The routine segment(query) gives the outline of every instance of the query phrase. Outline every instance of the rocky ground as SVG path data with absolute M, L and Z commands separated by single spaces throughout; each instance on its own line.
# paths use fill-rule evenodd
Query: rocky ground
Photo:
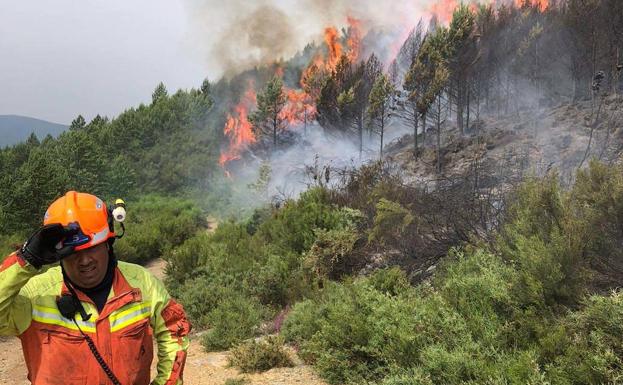
M 586 167 L 590 159 L 595 158 L 608 162 L 620 160 L 623 147 L 623 96 L 610 96 L 603 100 L 600 109 L 598 102 L 594 107 L 590 101 L 571 104 L 561 104 L 555 107 L 536 110 L 524 110 L 505 116 L 490 116 L 474 121 L 462 135 L 453 125 L 453 121 L 447 121 L 442 127 L 442 174 L 436 174 L 436 137 L 434 128 L 429 121 L 426 139 L 420 138 L 419 162 L 413 162 L 413 135 L 408 135 L 390 144 L 387 150 L 389 158 L 401 166 L 407 179 L 417 183 L 429 183 L 436 178 L 464 174 L 477 162 L 490 174 L 502 175 L 528 173 L 540 175 L 556 169 L 563 180 L 570 179 L 578 167 Z

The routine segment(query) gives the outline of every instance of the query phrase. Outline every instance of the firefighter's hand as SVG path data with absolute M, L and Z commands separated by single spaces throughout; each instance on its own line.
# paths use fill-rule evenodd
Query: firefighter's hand
M 42 227 L 35 231 L 18 252 L 18 255 L 37 269 L 44 265 L 54 263 L 74 252 L 74 246 L 63 246 L 62 241 L 66 238 L 75 234 L 78 230 L 67 228 L 58 223 L 56 224 L 49 224 Z

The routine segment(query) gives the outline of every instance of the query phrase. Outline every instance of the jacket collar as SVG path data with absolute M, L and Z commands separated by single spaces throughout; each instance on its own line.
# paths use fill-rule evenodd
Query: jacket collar
M 116 310 L 132 302 L 140 302 L 142 299 L 142 295 L 140 289 L 131 286 L 123 275 L 118 266 L 115 268 L 113 282 L 111 292 L 107 301 L 98 318 L 98 321 L 105 318 Z M 78 289 L 74 289 L 79 300 L 83 302 L 94 303 L 88 296 Z M 71 295 L 71 293 L 67 287 L 65 282 L 63 280 L 61 291 L 61 295 Z

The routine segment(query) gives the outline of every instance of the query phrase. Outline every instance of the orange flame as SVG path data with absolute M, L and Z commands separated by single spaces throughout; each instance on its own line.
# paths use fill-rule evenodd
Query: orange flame
M 343 46 L 340 40 L 338 29 L 332 26 L 325 28 L 324 35 L 324 40 L 328 49 L 328 53 L 326 58 L 319 54 L 314 57 L 311 62 L 303 72 L 300 80 L 301 90 L 285 89 L 286 96 L 288 101 L 281 112 L 280 117 L 285 120 L 291 125 L 297 125 L 313 120 L 317 112 L 315 102 L 317 100 L 319 91 L 318 87 L 314 87 L 312 83 L 316 82 L 321 77 L 326 76 L 334 70 L 344 54 L 351 63 L 356 61 L 360 57 L 361 43 L 361 21 L 352 17 L 347 17 L 348 29 L 346 39 L 346 47 Z M 284 72 L 278 72 L 277 75 L 282 76 Z
M 440 22 L 447 24 L 451 21 L 454 11 L 459 5 L 462 2 L 458 0 L 438 0 L 430 6 L 428 11 L 429 13 L 437 16 Z M 512 3 L 517 7 L 521 7 L 525 5 L 530 6 L 537 6 L 541 12 L 549 7 L 549 0 L 512 0 Z M 469 5 L 472 11 L 475 11 L 478 3 L 496 4 L 505 1 L 495 0 L 486 0 L 482 1 L 474 0 L 470 0 Z
M 452 19 L 454 10 L 458 7 L 459 3 L 457 0 L 438 0 L 437 2 L 433 3 L 430 9 L 430 13 L 436 15 L 441 23 L 448 24 Z
M 329 51 L 328 54 L 327 65 L 331 68 L 335 68 L 342 54 L 342 47 L 339 41 L 338 36 L 338 30 L 334 27 L 329 27 L 325 29 L 324 39 Z
M 281 111 L 280 114 L 280 118 L 286 120 L 290 126 L 297 125 L 309 122 L 314 119 L 316 112 L 316 107 L 313 102 L 313 99 L 303 90 L 286 89 L 285 90 L 287 98 L 287 103 Z
M 347 21 L 349 26 L 347 42 L 348 49 L 348 58 L 351 63 L 356 62 L 360 55 L 362 35 L 361 28 L 361 20 L 348 16 Z
M 227 163 L 233 160 L 240 159 L 242 152 L 247 149 L 249 145 L 255 143 L 257 140 L 252 129 L 252 125 L 248 119 L 248 111 L 256 105 L 256 94 L 252 83 L 250 82 L 246 91 L 238 104 L 234 108 L 234 114 L 228 114 L 227 121 L 224 127 L 224 133 L 229 139 L 229 144 L 227 149 L 221 152 L 219 163 L 223 168 Z
M 524 4 L 528 6 L 533 6 L 531 5 L 538 6 L 538 7 L 540 11 L 544 11 L 549 5 L 549 0 L 515 0 L 515 5 L 518 7 L 522 7 Z

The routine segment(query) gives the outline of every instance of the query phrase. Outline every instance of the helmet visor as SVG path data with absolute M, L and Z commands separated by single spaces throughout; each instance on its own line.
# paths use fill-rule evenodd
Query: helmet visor
M 67 226 L 71 229 L 76 229 L 77 231 L 76 233 L 68 237 L 63 240 L 63 246 L 72 246 L 77 247 L 85 244 L 90 242 L 91 238 L 83 233 L 78 223 L 76 222 L 72 222 Z

